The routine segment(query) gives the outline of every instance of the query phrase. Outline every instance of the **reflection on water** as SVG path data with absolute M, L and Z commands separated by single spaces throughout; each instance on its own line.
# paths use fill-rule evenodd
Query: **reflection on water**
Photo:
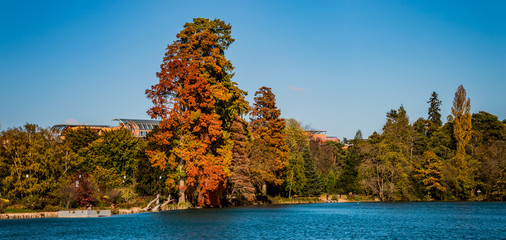
M 262 207 L 242 207 L 238 208 L 185 210 L 115 216 L 106 218 L 66 219 L 34 219 L 4 220 L 0 221 L 0 239 L 10 238 L 17 239 L 183 239 L 395 239 L 506 239 L 506 205 L 502 203 L 478 202 L 417 202 L 413 203 L 340 203 L 266 206 Z

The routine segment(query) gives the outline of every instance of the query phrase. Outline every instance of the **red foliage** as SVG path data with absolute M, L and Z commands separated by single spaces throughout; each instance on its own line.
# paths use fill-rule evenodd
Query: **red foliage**
M 91 204 L 92 206 L 95 202 L 95 200 L 92 196 L 94 192 L 93 189 L 90 177 L 86 171 L 82 170 L 73 174 L 71 179 L 72 179 L 71 185 L 75 186 L 73 197 L 74 195 L 74 200 L 79 206 L 84 207 L 85 207 Z

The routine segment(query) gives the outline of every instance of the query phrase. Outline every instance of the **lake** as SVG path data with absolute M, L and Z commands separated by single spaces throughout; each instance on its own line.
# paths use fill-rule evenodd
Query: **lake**
M 0 239 L 151 239 L 506 239 L 506 204 L 499 202 L 407 202 L 405 203 L 332 203 L 244 207 L 217 209 L 198 209 L 124 215 L 100 218 L 70 219 L 25 219 L 0 221 Z

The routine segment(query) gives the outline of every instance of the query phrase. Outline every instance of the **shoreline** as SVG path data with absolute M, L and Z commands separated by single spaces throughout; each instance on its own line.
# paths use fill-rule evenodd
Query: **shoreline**
M 344 203 L 377 202 L 382 202 L 378 199 L 358 200 L 349 200 L 344 198 L 340 198 L 336 200 L 329 200 L 327 201 L 324 197 L 320 197 L 317 202 L 307 201 L 297 201 L 275 202 L 268 204 L 254 204 L 249 206 L 281 205 L 303 204 L 320 203 Z M 26 219 L 47 218 L 58 218 L 58 211 L 54 212 L 41 212 L 19 213 L 0 213 L 0 220 Z M 193 208 L 169 208 L 159 211 L 145 211 L 138 207 L 134 207 L 129 209 L 117 209 L 117 211 L 114 215 L 138 214 L 139 213 L 151 213 L 165 211 L 192 209 Z M 471 201 L 466 201 L 392 201 L 395 202 L 404 202 L 402 203 L 409 202 L 482 202 L 484 201 L 475 200 Z M 383 202 L 385 203 L 393 203 L 391 202 Z M 241 207 L 239 206 L 232 206 L 235 207 Z
M 57 218 L 58 216 L 58 212 L 34 212 L 30 213 L 4 213 L 0 214 L 0 220 L 17 219 L 24 219 L 43 218 Z

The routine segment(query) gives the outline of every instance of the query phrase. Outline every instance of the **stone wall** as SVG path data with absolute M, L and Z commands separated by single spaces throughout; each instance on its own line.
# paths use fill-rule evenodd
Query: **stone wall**
M 0 214 L 0 219 L 20 219 L 39 218 L 54 218 L 58 217 L 58 213 L 56 212 L 39 212 L 35 213 L 10 213 Z
M 100 217 L 111 216 L 111 211 L 109 210 L 74 210 L 70 211 L 59 211 L 57 215 L 60 218 L 79 218 L 96 217 Z

